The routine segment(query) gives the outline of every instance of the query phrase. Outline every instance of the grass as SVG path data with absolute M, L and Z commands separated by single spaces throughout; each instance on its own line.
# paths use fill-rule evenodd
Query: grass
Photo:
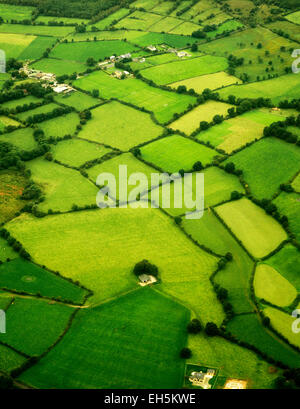
M 14 217 L 16 212 L 20 211 L 23 206 L 24 208 L 24 201 L 19 199 L 22 193 L 26 182 L 24 175 L 20 172 L 15 170 L 10 169 L 0 171 L 0 223 L 4 223 Z
M 94 98 L 87 94 L 77 91 L 65 95 L 61 94 L 54 96 L 54 100 L 59 103 L 62 104 L 73 107 L 74 108 L 79 111 L 82 111 L 101 103 L 102 101 L 98 99 Z
M 231 105 L 225 103 L 214 101 L 209 101 L 198 106 L 191 111 L 181 117 L 170 124 L 169 127 L 174 130 L 178 130 L 185 133 L 189 135 L 194 131 L 200 126 L 200 122 L 204 121 L 211 122 L 215 115 L 221 115 L 226 116 L 228 109 L 232 107 Z
M 181 24 L 181 20 L 178 19 L 174 17 L 166 17 L 153 24 L 155 25 L 150 26 L 149 30 L 152 32 L 168 32 L 172 30 L 172 29 L 180 24 Z M 190 34 L 192 33 L 187 33 Z
M 6 240 L 1 237 L 0 238 L 0 261 L 4 262 L 8 259 L 14 259 L 18 257 L 18 254 L 10 247 L 6 241 Z M 1 269 L 1 264 L 0 267 Z
M 0 266 L 0 287 L 25 293 L 35 295 L 39 294 L 45 297 L 53 298 L 51 297 L 59 298 L 66 301 L 70 301 L 74 303 L 83 303 L 86 291 L 81 288 L 58 276 L 45 270 L 34 264 L 17 257 L 15 260 L 5 263 Z
M 297 266 L 299 265 L 300 257 L 300 253 L 298 249 L 292 245 L 288 244 L 282 249 L 270 258 L 264 261 L 265 263 L 269 265 L 275 269 L 287 280 L 297 289 L 297 292 L 300 292 L 300 278 L 297 272 Z
M 277 207 L 280 213 L 287 216 L 289 221 L 289 225 L 290 229 L 295 236 L 298 241 L 300 241 L 300 222 L 299 218 L 300 200 L 300 194 L 294 193 L 289 194 L 282 192 L 274 201 L 274 203 Z
M 105 18 L 93 24 L 93 26 L 97 27 L 99 30 L 103 30 L 108 27 L 116 20 L 118 20 L 128 15 L 129 11 L 128 9 L 122 8 L 111 14 Z
M 207 88 L 213 90 L 234 84 L 240 83 L 240 80 L 234 76 L 230 75 L 223 71 L 221 71 L 216 73 L 198 76 L 169 84 L 174 88 L 184 85 L 188 89 L 194 89 L 199 95 Z
M 268 28 L 275 31 L 276 30 L 280 30 L 285 33 L 289 35 L 292 40 L 300 42 L 300 37 L 299 28 L 298 26 L 288 21 L 277 21 L 267 25 Z
M 137 79 L 133 78 L 129 78 L 125 80 L 119 80 L 108 75 L 101 71 L 93 73 L 86 77 L 75 81 L 74 85 L 87 91 L 91 91 L 97 88 L 100 92 L 100 97 L 107 99 L 112 98 L 117 98 L 125 102 L 128 102 L 138 106 L 153 111 L 155 116 L 159 122 L 163 123 L 168 121 L 173 117 L 174 113 L 179 113 L 184 111 L 191 104 L 195 103 L 196 99 L 195 97 L 173 93 L 152 87 Z
M 149 13 L 141 11 L 136 11 L 129 16 L 124 18 L 114 25 L 114 27 L 123 29 L 123 28 L 133 30 L 140 30 L 138 29 L 145 31 L 158 21 L 162 19 L 162 16 L 153 13 Z
M 297 295 L 297 292 L 294 286 L 278 272 L 272 267 L 266 264 L 259 264 L 256 269 L 254 283 L 255 294 L 259 299 L 263 299 L 277 306 L 282 307 L 289 306 L 293 302 Z
M 144 33 L 137 31 L 138 32 L 133 32 L 129 35 L 128 40 L 142 47 L 148 46 L 152 44 L 155 45 L 166 44 L 172 47 L 181 48 L 193 44 L 199 41 L 191 36 L 185 36 L 168 33 L 162 34 L 164 33 Z
M 141 148 L 141 154 L 143 159 L 170 173 L 177 172 L 181 169 L 188 171 L 192 170 L 193 165 L 198 161 L 201 161 L 202 165 L 204 166 L 212 162 L 213 159 L 218 153 L 212 149 L 202 145 L 198 144 L 191 140 L 178 135 L 173 135 L 168 137 L 160 139 L 152 143 L 146 145 Z
M 17 34 L 27 34 L 41 36 L 64 37 L 74 31 L 74 27 L 50 26 L 29 25 L 15 24 L 0 24 L 0 32 L 4 33 Z
M 54 343 L 65 329 L 69 318 L 74 309 L 61 304 L 55 304 L 51 305 L 43 300 L 34 299 L 16 298 L 6 313 L 6 334 L 0 334 L 0 341 L 1 341 L 28 355 L 38 355 L 42 353 Z
M 142 72 L 143 77 L 153 81 L 158 85 L 167 84 L 197 76 L 203 75 L 225 70 L 227 67 L 227 62 L 225 58 L 210 56 L 205 56 L 196 58 L 172 62 L 165 64 L 160 65 L 145 69 Z
M 299 367 L 300 361 L 299 354 L 280 340 L 270 331 L 263 327 L 261 323 L 255 314 L 250 314 L 246 315 L 242 315 L 234 317 L 227 326 L 227 329 L 239 339 L 252 345 L 277 361 L 279 361 L 293 368 Z
M 32 178 L 35 182 L 41 186 L 44 191 L 45 196 L 45 200 L 38 205 L 38 210 L 46 212 L 50 209 L 54 211 L 66 211 L 71 210 L 73 203 L 80 207 L 94 204 L 96 200 L 97 188 L 77 171 L 65 167 L 48 161 L 42 158 L 38 158 L 27 163 L 27 168 L 31 170 Z
M 191 35 L 194 31 L 198 31 L 201 27 L 198 25 L 192 22 L 185 22 L 181 20 L 181 24 L 178 25 L 171 30 L 170 33 L 181 35 Z
M 284 17 L 291 22 L 296 24 L 300 24 L 300 11 L 296 11 L 296 12 L 289 14 L 286 16 Z
M 28 111 L 23 112 L 15 114 L 16 118 L 22 121 L 27 122 L 29 117 L 31 117 L 35 115 L 44 114 L 52 112 L 55 109 L 59 108 L 57 104 L 53 103 L 48 103 L 50 104 L 45 104 L 41 106 Z
M 149 288 L 145 288 L 131 293 L 111 302 L 90 310 L 80 311 L 76 317 L 70 330 L 59 345 L 54 349 L 36 366 L 22 374 L 21 379 L 26 382 L 37 387 L 70 388 L 180 388 L 183 380 L 184 361 L 179 358 L 180 349 L 185 345 L 186 339 L 185 327 L 189 317 L 189 313 L 187 309 Z
M 137 284 L 136 278 L 132 272 L 133 266 L 140 260 L 147 259 L 158 267 L 164 289 L 173 295 L 198 313 L 204 321 L 222 322 L 224 316 L 221 305 L 217 301 L 215 294 L 209 281 L 209 276 L 216 267 L 216 258 L 196 247 L 176 226 L 172 220 L 157 209 L 138 209 L 112 208 L 110 209 L 84 211 L 53 216 L 39 219 L 29 215 L 23 215 L 8 224 L 7 228 L 15 238 L 21 241 L 24 246 L 33 256 L 35 261 L 55 271 L 60 271 L 62 275 L 79 281 L 94 292 L 94 296 L 89 299 L 89 304 L 95 304 L 135 288 Z M 61 245 L 64 249 L 63 253 L 56 251 Z M 110 257 L 113 251 L 115 257 Z M 211 306 L 208 310 L 207 305 Z
M 35 7 L 8 5 L 10 4 L 0 4 L 0 14 L 3 19 L 3 20 L 8 21 L 12 20 L 21 21 L 26 19 L 31 20 L 31 16 L 33 12 L 34 10 L 35 12 Z
M 248 251 L 256 258 L 260 258 L 265 256 L 278 247 L 283 240 L 287 239 L 287 235 L 283 229 L 272 217 L 267 215 L 264 210 L 254 204 L 250 200 L 243 198 L 237 201 L 227 203 L 216 208 L 218 214 L 241 241 Z
M 8 34 L 0 33 L 0 49 L 4 51 L 6 54 L 6 58 L 18 58 L 22 53 L 36 38 L 36 37 L 32 35 L 18 34 Z
M 53 16 L 46 16 L 40 15 L 36 18 L 35 22 L 38 23 L 43 23 L 47 24 L 52 22 L 56 22 L 61 23 L 61 22 L 65 24 L 72 25 L 77 25 L 83 24 L 81 23 L 87 24 L 89 20 L 85 19 L 77 18 L 61 17 Z
M 6 127 L 9 126 L 13 126 L 17 127 L 21 125 L 20 123 L 13 119 L 5 116 L 0 115 L 0 131 L 4 132 Z
M 292 186 L 295 191 L 295 192 L 300 193 L 300 173 L 294 180 L 292 184 Z
M 98 144 L 90 143 L 84 140 L 78 139 L 69 139 L 62 141 L 52 147 L 51 151 L 52 151 L 54 159 L 59 161 L 70 166 L 79 167 L 85 163 L 94 159 L 99 158 L 110 152 L 110 150 Z
M 229 119 L 205 131 L 201 131 L 196 137 L 199 141 L 208 142 L 217 148 L 222 149 L 229 154 L 247 144 L 262 137 L 264 128 L 274 122 L 284 120 L 288 115 L 283 112 L 279 113 L 264 109 L 260 109 L 249 112 L 234 118 Z
M 80 121 L 78 116 L 75 112 L 71 112 L 71 113 L 55 118 L 44 121 L 38 124 L 38 128 L 42 129 L 47 137 L 53 136 L 54 137 L 62 137 L 66 135 L 72 135 L 76 132 L 76 128 Z
M 233 162 L 237 169 L 243 170 L 243 176 L 246 182 L 248 183 L 252 193 L 257 199 L 270 198 L 279 190 L 280 184 L 288 182 L 296 173 L 299 169 L 300 151 L 298 147 L 275 138 L 264 138 L 246 149 L 239 152 L 227 160 L 227 162 Z
M 293 332 L 292 327 L 293 322 L 294 324 L 295 318 L 290 315 L 272 307 L 268 307 L 263 310 L 265 315 L 270 318 L 272 327 L 279 333 L 285 337 L 291 344 L 297 346 L 299 349 L 300 345 L 300 341 L 298 333 Z
M 113 101 L 92 110 L 92 119 L 84 126 L 82 131 L 79 133 L 79 137 L 118 148 L 125 151 L 135 146 L 156 138 L 162 134 L 163 128 L 153 122 L 149 114 L 140 111 L 115 101 Z
M 219 254 L 224 255 L 229 251 L 233 256 L 233 260 L 226 265 L 225 269 L 219 271 L 215 278 L 215 282 L 228 290 L 228 300 L 232 305 L 235 313 L 243 313 L 253 311 L 253 305 L 250 300 L 249 287 L 249 281 L 252 273 L 253 263 L 250 258 L 214 214 L 213 212 L 206 210 L 202 218 L 197 220 L 193 220 L 183 219 L 182 224 L 183 229 L 195 240 L 201 245 L 203 245 Z
M 3 345 L 0 345 L 0 371 L 7 373 L 20 366 L 25 362 L 26 358 L 9 348 Z
M 0 135 L 0 141 L 3 142 L 7 142 L 12 144 L 21 150 L 27 150 L 29 151 L 36 148 L 38 146 L 37 145 L 33 137 L 33 129 L 31 128 L 24 128 L 5 134 Z
M 11 110 L 17 107 L 18 106 L 22 106 L 27 104 L 40 102 L 43 100 L 32 95 L 28 95 L 28 96 L 22 98 L 10 100 L 3 103 L 1 105 L 4 109 L 8 109 Z
M 240 22 L 236 20 L 228 20 L 218 26 L 216 30 L 212 31 L 207 33 L 207 38 L 212 39 L 213 39 L 218 35 L 220 35 L 224 33 L 229 32 L 235 31 L 243 27 L 243 24 Z
M 85 64 L 80 63 L 72 61 L 63 60 L 63 61 L 51 58 L 46 58 L 38 61 L 31 65 L 32 68 L 44 72 L 48 73 L 52 73 L 58 76 L 65 75 L 65 74 L 69 75 L 75 73 L 73 72 L 80 73 L 86 71 L 87 67 Z
M 236 85 L 230 86 L 219 91 L 220 96 L 226 100 L 230 95 L 234 95 L 238 98 L 270 98 L 274 104 L 278 104 L 281 101 L 286 99 L 291 100 L 296 98 L 299 94 L 300 90 L 300 86 L 299 81 L 297 75 L 293 74 L 285 75 L 278 78 L 263 81 L 242 85 Z
M 18 57 L 21 60 L 35 60 L 41 58 L 44 52 L 49 48 L 53 47 L 55 43 L 56 39 L 55 37 L 36 37 L 30 44 Z
M 173 3 L 172 1 L 166 1 L 162 2 L 152 8 L 151 11 L 160 14 L 164 14 L 168 15 L 170 10 L 172 9 L 174 4 Z
M 102 60 L 112 55 L 116 55 L 116 56 L 130 52 L 138 51 L 139 49 L 133 45 L 129 43 L 120 40 L 108 41 L 103 41 L 83 42 L 65 43 L 61 43 L 51 51 L 50 56 L 51 57 L 57 58 L 65 60 L 81 62 L 84 63 L 89 57 L 93 57 L 96 60 Z

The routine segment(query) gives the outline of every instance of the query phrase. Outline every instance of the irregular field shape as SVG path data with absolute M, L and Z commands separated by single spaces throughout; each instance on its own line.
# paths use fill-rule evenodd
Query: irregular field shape
M 39 36 L 41 37 L 36 37 L 24 51 L 20 54 L 18 58 L 22 60 L 34 60 L 42 57 L 43 53 L 49 48 L 53 47 L 57 39 L 58 38 L 50 37 L 46 37 Z
M 183 35 L 190 35 L 195 31 L 199 30 L 201 27 L 198 25 L 191 22 L 185 22 L 181 20 L 181 24 L 173 28 L 170 32 L 171 33 Z
M 182 21 L 173 17 L 167 17 L 161 20 L 160 20 L 153 25 L 149 27 L 149 30 L 153 32 L 166 32 L 171 31 L 174 27 L 178 26 L 181 22 Z
M 21 150 L 25 150 L 29 151 L 33 149 L 37 148 L 37 144 L 33 136 L 33 129 L 31 128 L 22 128 L 9 133 L 0 135 L 0 141 L 3 142 L 7 142 L 12 144 Z
M 72 61 L 53 59 L 55 58 L 45 58 L 36 62 L 31 65 L 32 68 L 44 72 L 48 73 L 52 73 L 59 76 L 65 74 L 69 75 L 74 73 L 74 72 L 78 73 L 85 72 L 88 67 L 84 64 Z
M 73 135 L 76 130 L 76 128 L 80 121 L 78 116 L 75 112 L 71 112 L 71 113 L 55 118 L 44 121 L 38 124 L 38 128 L 42 129 L 47 137 L 51 136 L 58 137 L 62 137 L 66 135 Z
M 86 24 L 90 21 L 86 19 L 76 18 L 62 17 L 52 16 L 48 16 L 40 15 L 36 18 L 35 22 L 37 23 L 41 23 L 40 22 L 48 24 L 50 22 L 56 22 L 60 23 L 62 22 L 65 24 L 75 25 L 76 24 L 82 24 L 82 23 Z
M 26 358 L 9 348 L 3 345 L 0 345 L 0 371 L 2 371 L 8 373 L 14 369 L 22 365 L 26 360 Z
M 5 127 L 9 126 L 13 126 L 17 127 L 22 125 L 21 124 L 15 120 L 9 117 L 4 116 L 0 116 L 0 130 L 3 131 L 5 130 Z
M 264 257 L 277 248 L 281 242 L 287 239 L 287 235 L 281 226 L 270 216 L 266 214 L 264 210 L 254 204 L 249 200 L 243 197 L 242 199 L 222 205 L 216 208 L 217 213 L 224 221 L 252 255 L 257 258 Z
M 53 103 L 48 103 L 50 104 L 45 104 L 31 110 L 15 114 L 16 117 L 20 120 L 25 122 L 29 119 L 28 118 L 35 115 L 44 114 L 51 112 L 55 109 L 59 108 L 59 106 L 57 104 Z
M 5 20 L 10 20 L 12 19 L 17 21 L 21 21 L 27 19 L 31 19 L 31 15 L 34 10 L 36 10 L 36 7 L 20 6 L 5 4 L 1 4 L 0 7 L 0 13 L 1 17 Z
M 292 327 L 293 322 L 294 323 L 295 319 L 292 315 L 288 314 L 277 309 L 272 307 L 267 307 L 264 311 L 265 315 L 270 318 L 272 327 L 279 333 L 285 337 L 291 344 L 299 348 L 300 344 L 298 333 L 293 332 Z
M 0 49 L 4 51 L 6 54 L 6 58 L 18 58 L 23 51 L 29 46 L 31 42 L 35 40 L 36 37 L 31 35 L 17 34 L 12 34 L 0 33 Z
M 93 24 L 93 26 L 97 27 L 100 30 L 102 30 L 110 26 L 114 20 L 118 20 L 128 15 L 129 11 L 130 10 L 126 9 L 123 8 L 116 11 L 116 12 L 111 14 L 105 18 Z
M 289 194 L 282 192 L 274 201 L 274 203 L 277 207 L 280 213 L 287 216 L 289 221 L 289 226 L 291 230 L 295 235 L 298 242 L 300 239 L 300 221 L 299 217 L 300 203 L 300 194 L 294 193 Z
M 18 254 L 14 251 L 12 247 L 9 246 L 7 242 L 4 238 L 0 237 L 0 261 L 4 262 L 8 259 L 14 259 L 18 257 Z M 1 264 L 0 267 L 1 269 Z
M 289 14 L 286 16 L 284 17 L 288 20 L 294 23 L 299 24 L 300 24 L 300 11 L 296 11 L 296 12 Z
M 20 200 L 20 197 L 23 191 L 24 187 L 27 182 L 24 176 L 20 172 L 13 170 L 5 170 L 0 172 L 0 223 L 3 223 L 14 217 L 15 217 L 16 212 L 20 211 L 24 204 L 23 200 Z
M 11 24 L 2 24 L 0 27 L 0 32 L 14 34 L 27 34 L 45 36 L 64 37 L 70 33 L 74 31 L 74 27 L 48 26 L 31 25 Z
M 140 111 L 115 101 L 103 105 L 92 110 L 92 119 L 88 121 L 79 134 L 79 137 L 100 143 L 124 150 L 127 150 L 135 146 L 156 138 L 163 133 L 163 128 L 153 122 L 149 114 Z
M 32 95 L 28 95 L 28 96 L 14 100 L 9 101 L 2 103 L 1 102 L 1 107 L 5 108 L 6 109 L 13 109 L 17 107 L 18 106 L 22 106 L 26 104 L 41 102 L 43 100 Z
M 54 97 L 54 100 L 59 103 L 62 104 L 73 107 L 74 108 L 78 111 L 80 112 L 95 106 L 101 103 L 102 102 L 100 99 L 91 97 L 90 95 L 78 91 L 65 95 L 61 95 L 61 94 Z
M 145 31 L 158 21 L 162 19 L 162 16 L 153 13 L 149 13 L 141 11 L 135 11 L 135 12 L 119 21 L 115 26 L 117 28 L 139 29 L 140 29 Z

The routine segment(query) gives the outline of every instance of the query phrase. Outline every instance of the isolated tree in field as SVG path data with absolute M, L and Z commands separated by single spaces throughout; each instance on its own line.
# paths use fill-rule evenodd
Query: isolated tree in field
M 91 66 L 95 65 L 96 62 L 93 57 L 88 57 L 86 62 L 87 66 Z
M 191 48 L 191 51 L 194 52 L 198 51 L 198 47 L 197 44 L 194 43 Z
M 209 336 L 215 336 L 219 334 L 219 330 L 216 324 L 212 322 L 208 322 L 205 327 L 205 333 Z
M 187 359 L 191 357 L 192 355 L 192 353 L 190 349 L 188 348 L 183 348 L 180 353 L 180 357 L 184 359 Z
M 143 274 L 150 275 L 157 277 L 158 273 L 158 269 L 156 265 L 152 264 L 147 260 L 144 259 L 136 264 L 133 270 L 134 274 L 137 276 L 139 276 Z
M 225 167 L 225 171 L 228 173 L 234 173 L 235 169 L 235 164 L 231 162 L 227 162 L 229 163 L 226 163 Z
M 202 326 L 199 320 L 197 319 L 192 319 L 187 326 L 187 331 L 192 334 L 197 334 L 201 332 L 202 328 Z
M 231 191 L 231 200 L 237 200 L 241 198 L 242 196 L 242 194 L 241 193 L 237 191 L 233 191 L 232 193 Z
M 201 161 L 198 161 L 194 163 L 193 168 L 194 171 L 199 171 L 203 169 L 203 165 L 202 165 Z
M 92 92 L 92 96 L 96 98 L 100 97 L 99 96 L 99 90 L 97 89 L 93 89 Z

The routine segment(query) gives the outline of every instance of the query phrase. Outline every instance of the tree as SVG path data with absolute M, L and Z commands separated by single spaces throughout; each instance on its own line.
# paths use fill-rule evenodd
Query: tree
M 232 193 L 231 191 L 231 200 L 237 200 L 241 198 L 242 196 L 242 194 L 241 193 L 237 191 L 233 191 Z
M 93 89 L 91 93 L 94 98 L 98 98 L 99 96 L 99 90 L 97 89 Z
M 229 163 L 226 163 L 225 167 L 225 171 L 228 173 L 234 173 L 235 169 L 235 164 L 231 162 L 227 162 Z
M 158 269 L 156 265 L 152 264 L 147 260 L 144 259 L 136 264 L 133 270 L 134 274 L 137 276 L 139 276 L 143 274 L 150 275 L 157 277 L 158 275 Z
M 199 171 L 203 169 L 203 165 L 202 165 L 201 161 L 198 161 L 194 163 L 193 168 L 194 171 Z
M 198 51 L 198 45 L 194 43 L 191 48 L 191 51 L 194 52 Z
M 224 119 L 222 115 L 215 115 L 213 118 L 214 125 L 215 124 L 220 124 L 223 120 Z
M 187 326 L 187 331 L 192 334 L 197 334 L 201 332 L 202 328 L 202 326 L 199 320 L 195 318 L 196 319 L 192 319 Z
M 93 57 L 88 57 L 86 62 L 87 66 L 94 66 L 96 62 Z
M 219 330 L 216 324 L 212 322 L 208 322 L 205 327 L 205 333 L 209 336 L 214 336 L 219 335 Z
M 191 357 L 192 355 L 192 353 L 190 349 L 188 348 L 183 348 L 180 352 L 180 357 L 184 359 L 187 359 Z
M 206 121 L 201 121 L 200 124 L 200 130 L 207 130 L 209 127 L 210 126 L 208 122 Z
M 176 216 L 174 219 L 176 224 L 179 225 L 181 224 L 182 220 L 183 219 L 179 216 Z

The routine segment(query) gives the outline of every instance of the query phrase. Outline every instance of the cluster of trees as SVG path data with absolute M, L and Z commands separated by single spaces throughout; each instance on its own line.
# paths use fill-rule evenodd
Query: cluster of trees
M 230 54 L 228 58 L 228 72 L 230 75 L 234 75 L 235 73 L 236 68 L 243 65 L 244 63 L 244 58 L 238 58 L 231 54 Z
M 144 259 L 136 264 L 134 267 L 133 272 L 136 276 L 139 276 L 143 274 L 147 275 L 151 275 L 155 277 L 159 276 L 158 275 L 158 267 L 147 260 Z
M 286 142 L 295 144 L 299 145 L 300 141 L 298 141 L 298 137 L 287 129 L 287 127 L 291 126 L 300 127 L 300 116 L 299 114 L 297 118 L 296 118 L 292 116 L 287 118 L 285 121 L 280 121 L 272 123 L 271 125 L 264 128 L 263 134 L 266 138 L 272 136 L 286 141 Z
M 65 107 L 60 107 L 56 108 L 52 111 L 47 113 L 44 113 L 36 114 L 27 118 L 27 122 L 30 124 L 39 123 L 49 119 L 51 119 L 67 114 L 73 111 L 75 109 L 72 107 L 67 106 Z

